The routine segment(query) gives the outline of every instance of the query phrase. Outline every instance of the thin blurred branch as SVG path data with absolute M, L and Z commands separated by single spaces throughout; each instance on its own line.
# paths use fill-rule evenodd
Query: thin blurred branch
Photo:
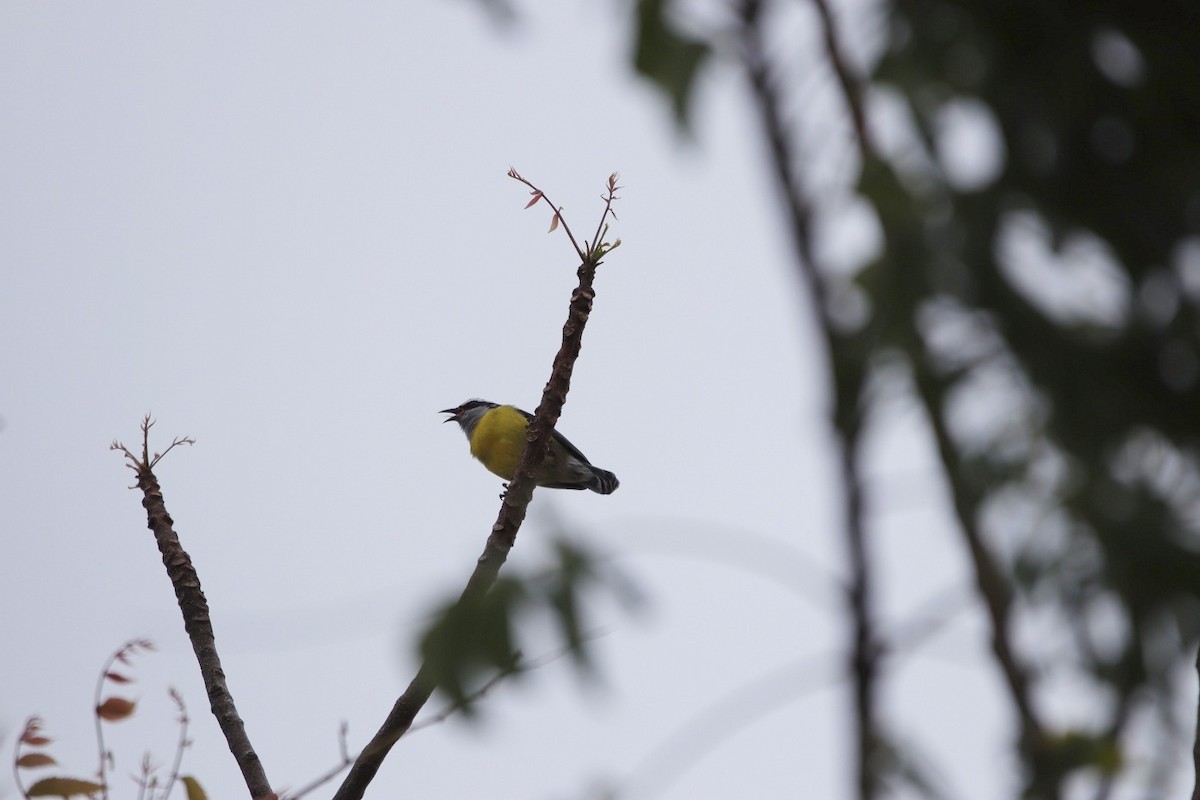
M 1192 796 L 1192 800 L 1200 800 L 1200 708 L 1198 708 L 1197 715 L 1197 723 L 1196 732 L 1193 745 L 1193 756 L 1194 786 Z M 1200 674 L 1200 650 L 1198 650 L 1196 664 L 1197 673 Z
M 761 0 L 743 0 L 740 6 L 742 58 L 767 141 L 775 178 L 783 198 L 798 271 L 806 287 L 831 366 L 834 429 L 838 437 L 838 467 L 842 484 L 843 529 L 850 568 L 847 599 L 852 625 L 850 669 L 854 679 L 854 715 L 856 724 L 858 793 L 861 800 L 873 799 L 879 792 L 880 738 L 877 719 L 876 687 L 878 671 L 878 645 L 871 614 L 872 575 L 867 551 L 862 484 L 859 465 L 859 444 L 863 421 L 862 406 L 867 366 L 863 359 L 864 351 L 851 335 L 841 333 L 830 311 L 828 292 L 815 259 L 812 210 L 804 192 L 783 111 L 783 104 L 767 55 Z
M 585 253 L 563 223 L 576 252 L 582 259 L 577 271 L 579 282 L 572 294 L 560 348 L 554 359 L 551 376 L 544 389 L 542 399 L 527 430 L 524 452 L 502 501 L 500 511 L 474 570 L 458 602 L 461 607 L 470 608 L 478 606 L 494 583 L 514 544 L 534 489 L 533 468 L 544 460 L 549 448 L 552 431 L 559 417 L 569 389 L 571 376 L 582 346 L 582 334 L 588 320 L 595 294 L 593 287 L 596 270 L 606 252 L 613 247 L 599 241 L 591 243 Z M 394 744 L 410 729 L 417 714 L 429 699 L 436 686 L 436 679 L 429 664 L 425 663 L 395 704 L 380 728 L 358 757 L 334 796 L 335 800 L 359 800 Z M 605 209 L 600 223 L 611 214 L 611 207 L 617 188 L 615 173 L 609 178 Z M 534 197 L 530 205 L 546 197 L 540 189 L 510 169 L 510 176 L 530 187 Z M 561 213 L 555 208 L 555 223 L 562 223 Z
M 839 44 L 837 30 L 829 0 L 811 0 L 817 10 L 821 25 L 826 55 L 837 79 L 839 87 L 842 91 L 848 114 L 852 123 L 855 135 L 855 141 L 865 158 L 874 152 L 873 139 L 868 128 L 864 106 L 862 100 L 862 88 L 861 81 L 857 76 L 853 75 Z
M 922 604 L 919 610 L 911 615 L 908 619 L 893 625 L 887 638 L 885 654 L 890 655 L 915 650 L 942 631 L 955 618 L 970 606 L 971 592 L 966 586 L 957 585 L 938 592 Z
M 1014 651 L 1009 630 L 1012 613 L 1013 591 L 1006 576 L 985 542 L 978 524 L 977 515 L 981 499 L 965 480 L 965 468 L 939 410 L 944 407 L 946 388 L 926 365 L 916 365 L 915 380 L 918 392 L 924 402 L 940 459 L 943 463 L 961 533 L 965 541 L 975 574 L 975 586 L 986 610 L 990 626 L 992 650 L 1020 722 L 1022 752 L 1032 765 L 1045 742 L 1045 731 L 1033 705 L 1029 674 Z
M 662 794 L 691 767 L 722 743 L 768 714 L 786 707 L 790 702 L 820 690 L 835 686 L 846 677 L 838 668 L 836 656 L 816 655 L 791 662 L 761 674 L 719 697 L 677 726 L 644 756 L 621 783 L 612 796 L 651 798 Z
M 1013 598 L 1008 579 L 983 540 L 976 518 L 981 499 L 966 483 L 964 466 L 942 418 L 948 388 L 924 362 L 914 365 L 917 392 L 933 432 L 936 446 L 953 498 L 955 513 L 975 571 L 975 585 L 987 611 L 991 631 L 992 649 L 1020 719 L 1022 752 L 1031 766 L 1037 761 L 1045 739 L 1044 730 L 1032 704 L 1029 675 L 1015 654 L 1009 631 Z M 881 168 L 883 164 L 869 135 L 860 85 L 850 76 L 844 60 L 838 52 L 832 16 L 826 0 L 813 0 L 820 13 L 829 59 L 834 68 L 855 132 L 864 165 Z M 912 326 L 917 310 L 913 306 L 897 316 L 904 327 L 903 335 L 910 342 L 920 341 Z M 905 277 L 897 280 L 919 281 L 918 273 L 905 272 Z M 895 293 L 898 298 L 915 296 L 914 286 L 907 291 Z
M 715 700 L 683 723 L 644 756 L 622 783 L 621 794 L 652 797 L 664 792 L 693 765 L 721 744 L 769 714 L 818 691 L 838 686 L 848 676 L 837 668 L 837 657 L 818 653 L 787 664 L 756 677 Z M 879 652 L 882 657 L 896 657 L 916 651 L 965 608 L 965 591 L 955 587 L 937 593 L 907 620 L 902 621 Z
M 324 773 L 295 791 L 286 791 L 281 794 L 280 800 L 297 800 L 326 784 L 334 778 L 353 763 L 355 759 L 349 752 L 347 739 L 348 731 L 348 724 L 343 720 L 339 726 L 338 738 L 339 754 L 339 762 Z
M 1045 740 L 1044 731 L 1032 704 L 1029 676 L 1015 654 L 1009 632 L 1012 602 L 1012 590 L 1004 573 L 983 540 L 977 521 L 980 499 L 971 492 L 964 478 L 965 471 L 941 415 L 945 402 L 946 387 L 939 382 L 925 363 L 914 367 L 918 392 L 933 430 L 938 452 L 953 495 L 955 512 L 975 571 L 975 586 L 987 609 L 992 635 L 992 649 L 1005 680 L 1021 723 L 1021 745 L 1028 764 L 1036 765 Z M 851 73 L 839 46 L 835 22 L 828 0 L 813 0 L 822 26 L 827 58 L 833 69 L 848 112 L 865 169 L 883 167 L 868 128 L 861 84 Z M 900 315 L 905 337 L 910 342 L 918 341 L 916 331 L 910 327 L 916 313 L 915 307 Z M 1052 780 L 1047 788 L 1050 797 L 1057 796 L 1057 786 Z M 898 293 L 899 297 L 912 296 L 907 293 Z
M 811 19 L 784 0 L 738 0 L 708 42 L 695 39 L 693 19 L 675 23 L 662 0 L 642 0 L 635 68 L 686 110 L 697 63 L 734 37 L 761 123 L 797 265 L 828 362 L 850 572 L 847 622 L 853 624 L 853 659 L 846 676 L 855 682 L 860 796 L 870 797 L 879 778 L 904 777 L 874 736 L 873 695 L 882 636 L 871 619 L 871 574 L 861 513 L 864 492 L 858 442 L 873 399 L 862 392 L 863 381 L 901 353 L 913 371 L 916 389 L 951 499 L 975 594 L 990 627 L 991 652 L 1019 732 L 1013 747 L 1025 774 L 1024 796 L 1052 800 L 1079 771 L 1099 771 L 1098 800 L 1131 770 L 1119 750 L 1136 705 L 1167 707 L 1180 668 L 1200 672 L 1196 599 L 1200 594 L 1200 558 L 1190 546 L 1197 528 L 1192 474 L 1200 473 L 1194 410 L 1200 400 L 1196 287 L 1182 276 L 1195 262 L 1195 186 L 1200 164 L 1193 142 L 1198 97 L 1188 83 L 1200 28 L 1194 4 L 1177 4 L 1154 18 L 1110 4 L 1089 10 L 1069 3 L 1028 3 L 1001 11 L 988 4 L 897 0 L 867 9 L 830 0 L 811 0 L 824 69 L 811 70 L 834 92 L 836 140 L 810 149 L 803 133 L 828 106 L 800 98 L 791 58 L 809 43 L 788 26 Z M 1117 695 L 1117 703 L 1105 703 L 1106 731 L 1056 730 L 1038 704 L 1040 644 L 1015 640 L 1027 586 L 1034 603 L 1046 601 L 1082 630 L 1115 601 L 1131 630 L 1108 638 L 1098 653 L 1081 633 L 1073 668 Z M 1070 545 L 1029 537 L 1013 561 L 995 551 L 981 512 L 1004 499 L 1021 473 Z M 870 249 L 855 266 L 813 261 L 814 206 L 824 235 L 836 204 L 866 202 L 873 213 Z M 978 421 L 998 398 L 972 353 L 946 353 L 982 333 L 979 343 L 1012 356 L 1012 390 L 1026 398 L 993 437 Z M 836 173 L 835 204 L 807 169 L 846 140 L 856 149 L 861 164 Z M 1056 300 L 1066 294 L 1045 280 L 1020 276 L 1049 263 L 1068 265 L 1082 305 L 1072 312 Z M 838 34 L 849 15 L 884 20 L 883 34 Z M 1009 238 L 1025 215 L 1037 220 L 1038 233 L 1019 248 Z M 1147 436 L 1172 453 L 1170 467 L 1143 451 Z M 673 54 L 673 72 L 644 60 L 645 51 Z M 1100 127 L 1121 119 L 1121 135 L 1100 141 Z M 1194 766 L 1200 774 L 1200 712 L 1192 742 Z M 1106 287 L 1090 314 L 1089 285 Z M 1150 779 L 1150 795 L 1164 783 L 1165 769 Z M 958 147 L 970 137 L 976 149 L 968 156 Z M 870 63 L 869 85 L 856 65 Z M 992 441 L 967 443 L 978 432 Z M 1166 737 L 1174 745 L 1192 735 Z
M 265 770 L 245 731 L 245 725 L 238 713 L 226 680 L 217 649 L 209 610 L 196 570 L 173 528 L 173 521 L 166 508 L 162 491 L 152 469 L 171 449 L 182 444 L 192 444 L 194 440 L 184 437 L 175 439 L 163 454 L 149 455 L 148 435 L 155 422 L 147 415 L 142 422 L 142 445 L 140 457 L 115 440 L 110 449 L 122 452 L 137 478 L 136 486 L 143 494 L 142 506 L 146 509 L 149 527 L 153 532 L 183 616 L 184 626 L 195 652 L 214 716 L 241 771 L 252 798 L 275 798 Z

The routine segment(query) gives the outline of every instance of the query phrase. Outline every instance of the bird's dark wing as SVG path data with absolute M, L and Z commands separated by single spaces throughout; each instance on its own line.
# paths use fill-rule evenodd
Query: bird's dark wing
M 591 466 L 590 462 L 584 454 L 560 433 L 556 429 L 552 432 L 555 440 L 561 445 L 574 457 L 586 465 Z M 531 424 L 535 416 L 521 409 L 517 409 Z M 575 487 L 549 487 L 552 488 L 577 488 Z

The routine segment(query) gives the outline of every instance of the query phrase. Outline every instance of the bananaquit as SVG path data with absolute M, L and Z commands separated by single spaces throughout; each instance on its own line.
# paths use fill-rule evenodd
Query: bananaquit
M 512 480 L 526 442 L 526 430 L 534 416 L 513 406 L 472 399 L 457 407 L 439 412 L 452 415 L 444 422 L 457 421 L 469 441 L 471 454 L 491 472 L 507 480 Z M 610 494 L 618 488 L 619 482 L 613 473 L 593 466 L 584 455 L 555 429 L 546 458 L 534 472 L 536 485 L 544 487 L 581 490 L 589 489 L 600 494 Z

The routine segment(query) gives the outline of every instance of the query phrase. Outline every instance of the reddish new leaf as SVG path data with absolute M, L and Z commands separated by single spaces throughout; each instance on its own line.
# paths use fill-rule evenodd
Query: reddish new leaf
M 28 753 L 17 759 L 16 766 L 22 768 L 29 768 L 53 765 L 57 763 L 55 759 L 50 756 L 43 753 Z
M 132 715 L 136 707 L 136 701 L 131 701 L 123 698 L 115 697 L 110 697 L 103 702 L 96 710 L 97 715 L 103 719 L 110 722 L 114 722 L 122 720 Z
M 43 746 L 53 741 L 49 738 L 39 734 L 43 726 L 43 722 L 39 716 L 31 716 L 27 720 L 20 737 L 20 741 L 25 744 L 32 746 Z
M 109 671 L 105 673 L 104 678 L 116 683 L 123 684 L 131 683 L 135 680 L 131 678 L 116 672 Z

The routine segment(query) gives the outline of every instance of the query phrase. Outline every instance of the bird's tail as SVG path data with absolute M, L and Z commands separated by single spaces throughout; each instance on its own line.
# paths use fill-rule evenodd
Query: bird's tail
M 619 482 L 614 473 L 592 466 L 592 476 L 587 488 L 602 495 L 610 494 L 618 488 Z

